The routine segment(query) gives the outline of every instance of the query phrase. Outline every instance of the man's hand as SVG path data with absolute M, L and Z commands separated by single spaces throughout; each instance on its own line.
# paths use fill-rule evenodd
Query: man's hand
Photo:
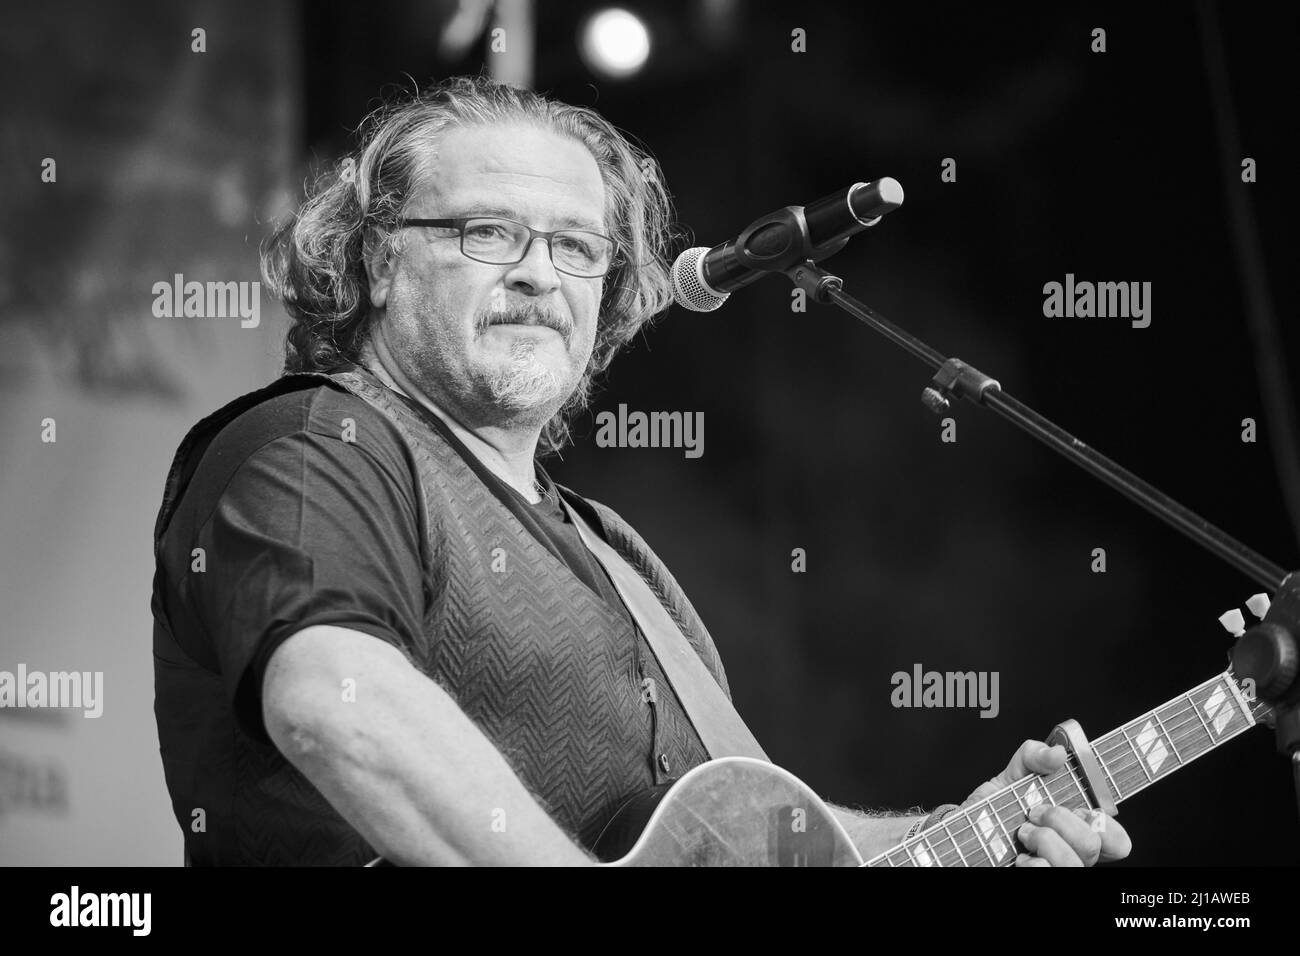
M 1131 850 L 1131 841 L 1122 826 L 1099 810 L 1079 809 L 1073 810 L 1044 803 L 1034 807 L 1028 815 L 1028 821 L 1019 828 L 1015 835 L 1028 852 L 1019 853 L 1015 866 L 1091 866 L 1099 861 L 1108 862 L 1125 858 Z M 1048 775 L 1056 772 L 1065 764 L 1067 753 L 1063 746 L 1048 747 L 1043 741 L 1025 740 L 1004 771 L 975 790 L 962 805 L 963 808 L 982 801 L 1030 774 Z

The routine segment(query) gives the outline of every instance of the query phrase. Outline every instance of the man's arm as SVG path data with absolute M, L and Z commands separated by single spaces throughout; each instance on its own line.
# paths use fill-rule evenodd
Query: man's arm
M 346 627 L 322 625 L 305 628 L 284 641 L 271 656 L 263 679 L 262 708 L 268 735 L 283 755 L 313 783 L 340 814 L 389 862 L 404 865 L 583 865 L 595 862 L 543 811 L 497 749 L 439 685 L 415 669 L 394 646 Z
M 902 842 L 909 828 L 919 820 L 924 820 L 928 813 L 872 815 L 831 804 L 827 805 L 844 828 L 864 860 L 872 858 Z

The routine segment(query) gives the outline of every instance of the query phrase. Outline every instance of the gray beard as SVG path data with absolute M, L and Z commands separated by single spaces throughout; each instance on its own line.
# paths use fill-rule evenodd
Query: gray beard
M 520 419 L 534 420 L 535 425 L 544 423 L 562 406 L 572 392 L 570 384 L 559 377 L 548 367 L 535 359 L 533 342 L 516 342 L 511 349 L 512 361 L 506 366 L 495 371 L 485 381 L 489 399 L 493 405 L 510 411 Z

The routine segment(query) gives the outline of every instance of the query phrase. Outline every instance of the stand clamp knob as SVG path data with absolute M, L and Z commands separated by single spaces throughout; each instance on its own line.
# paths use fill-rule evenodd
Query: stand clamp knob
M 952 397 L 968 397 L 978 403 L 982 402 L 984 392 L 991 388 L 1001 389 L 1000 383 L 957 358 L 950 358 L 941 366 L 928 386 L 922 392 L 922 402 L 930 410 L 937 415 L 949 410 Z

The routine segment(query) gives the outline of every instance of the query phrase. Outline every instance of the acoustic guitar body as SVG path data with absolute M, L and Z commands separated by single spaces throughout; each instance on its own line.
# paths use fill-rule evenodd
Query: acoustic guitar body
M 693 769 L 669 787 L 661 787 L 628 801 L 605 828 L 596 846 L 597 856 L 621 866 L 858 866 L 864 861 L 828 806 L 797 777 L 770 763 L 751 758 L 731 757 L 710 761 Z

